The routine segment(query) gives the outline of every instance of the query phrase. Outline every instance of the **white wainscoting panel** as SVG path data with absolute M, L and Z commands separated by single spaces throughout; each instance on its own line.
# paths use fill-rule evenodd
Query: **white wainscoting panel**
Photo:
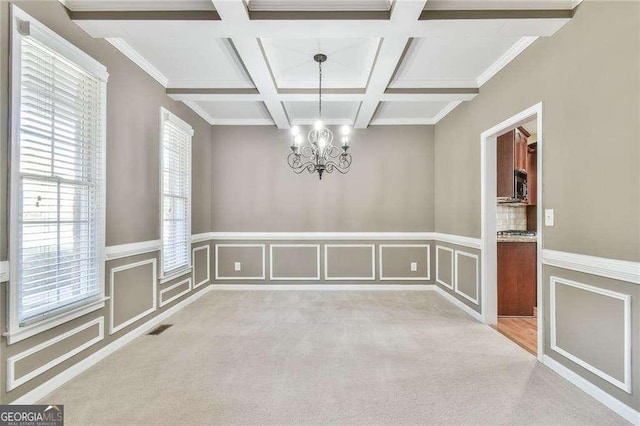
M 431 265 L 430 244 L 379 244 L 379 268 L 380 280 L 407 281 L 415 280 L 426 281 L 430 280 L 431 269 Z M 426 261 L 427 271 L 426 276 L 420 277 L 385 277 L 383 269 L 383 253 L 385 248 L 426 248 L 427 263 Z
M 110 310 L 109 333 L 110 335 L 122 329 L 157 310 L 157 262 L 156 258 L 145 260 L 112 268 L 110 274 Z M 116 325 L 114 323 L 114 307 L 115 301 L 114 294 L 115 274 L 118 272 L 146 265 L 151 263 L 152 267 L 152 282 L 151 284 L 153 288 L 152 293 L 153 296 L 152 307 L 130 319 L 120 324 Z
M 169 286 L 160 290 L 160 308 L 178 299 L 192 290 L 192 281 L 191 277 L 183 280 Z M 173 296 L 166 300 L 163 299 L 164 294 L 180 286 L 186 284 L 184 283 L 188 283 L 188 287 L 183 291 Z
M 264 280 L 266 276 L 266 267 L 265 244 L 215 244 L 215 250 L 214 248 L 215 258 L 214 264 L 215 266 L 215 280 Z M 227 277 L 219 275 L 219 248 L 228 248 L 226 247 L 235 248 L 240 248 L 244 247 L 247 248 L 256 247 L 261 248 L 262 252 L 262 275 L 254 277 L 236 276 Z
M 325 280 L 342 280 L 346 281 L 351 280 L 375 280 L 375 244 L 324 244 L 324 274 Z M 371 276 L 351 277 L 333 277 L 329 276 L 328 271 L 329 269 L 328 252 L 330 248 L 370 248 L 371 252 Z
M 632 296 L 600 288 L 554 276 L 551 276 L 550 281 L 550 348 L 554 351 L 621 389 L 628 393 L 632 392 L 631 361 L 631 297 Z M 617 299 L 623 301 L 624 311 L 624 381 L 620 381 L 585 361 L 575 354 L 570 353 L 564 349 L 560 348 L 557 343 L 557 320 L 556 287 L 559 285 L 565 285 L 591 292 L 606 297 Z
M 57 336 L 16 355 L 12 356 L 7 359 L 7 391 L 10 391 L 38 376 L 104 339 L 104 317 L 99 317 L 64 333 Z M 17 362 L 33 354 L 41 351 L 71 336 L 98 324 L 98 335 L 94 338 L 88 341 L 66 353 L 65 353 L 19 378 L 15 378 L 15 366 Z
M 454 291 L 459 295 L 479 306 L 480 285 L 479 276 L 479 259 L 477 255 L 459 250 L 455 250 L 454 257 Z M 458 260 L 460 256 L 463 256 L 471 258 L 475 260 L 475 278 L 476 296 L 475 298 L 465 293 L 459 289 L 459 260 Z
M 207 244 L 202 246 L 193 248 L 192 253 L 193 271 L 192 269 L 193 287 L 194 289 L 199 287 L 205 284 L 210 281 L 210 250 L 210 246 L 211 245 Z M 195 253 L 201 250 L 206 250 L 206 270 L 207 272 L 206 279 L 200 282 L 195 282 L 196 271 L 195 258 Z
M 270 280 L 320 280 L 320 272 L 321 268 L 320 263 L 321 263 L 320 256 L 320 244 L 270 244 Z M 275 276 L 273 270 L 274 248 L 297 248 L 316 248 L 316 275 L 308 277 L 281 277 Z
M 436 282 L 441 284 L 449 289 L 454 290 L 454 282 L 453 284 L 454 278 L 454 250 L 448 247 L 437 245 L 436 248 L 436 257 L 435 261 L 436 265 Z M 439 251 L 446 251 L 451 253 L 451 264 L 450 269 L 451 273 L 450 276 L 451 282 L 447 283 L 440 279 L 439 260 Z

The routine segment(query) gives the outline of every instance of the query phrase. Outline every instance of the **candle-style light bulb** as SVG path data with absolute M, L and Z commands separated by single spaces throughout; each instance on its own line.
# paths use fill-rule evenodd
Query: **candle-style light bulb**
M 350 134 L 351 130 L 350 126 L 345 125 L 341 127 L 341 132 L 343 136 L 348 136 Z
M 322 130 L 324 126 L 322 121 L 321 120 L 317 120 L 314 125 L 315 130 L 318 131 Z
M 302 142 L 302 136 L 299 134 L 297 134 L 294 139 L 294 142 L 296 146 L 299 146 Z
M 326 145 L 326 139 L 324 137 L 319 139 L 318 144 L 320 148 L 320 151 L 323 152 Z
M 291 129 L 291 134 L 295 137 L 299 135 L 300 131 L 299 127 L 297 126 L 293 126 Z

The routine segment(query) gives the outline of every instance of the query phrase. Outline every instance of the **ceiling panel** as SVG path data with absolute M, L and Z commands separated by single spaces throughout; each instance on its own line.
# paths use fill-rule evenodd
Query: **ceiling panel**
M 435 37 L 431 38 L 417 38 L 413 39 L 390 85 L 395 88 L 454 87 L 476 87 L 480 76 L 520 41 L 521 37 L 480 37 L 470 38 Z
M 250 10 L 255 11 L 385 11 L 390 9 L 391 4 L 391 0 L 249 0 L 248 6 Z
M 360 103 L 356 101 L 328 101 L 322 103 L 322 110 L 323 120 L 328 124 L 345 124 L 352 125 Z M 313 124 L 318 118 L 318 103 L 315 101 L 293 101 L 284 103 L 288 116 L 293 124 Z
M 298 38 L 296 39 L 262 39 L 262 44 L 275 80 L 279 88 L 316 88 L 318 84 L 318 64 L 312 59 L 316 53 L 325 53 L 328 57 L 327 61 L 322 64 L 323 80 L 323 87 L 330 88 L 365 88 L 376 54 L 380 39 L 373 38 L 332 38 L 324 39 Z
M 211 0 L 64 0 L 65 6 L 74 11 L 139 11 L 162 10 L 215 10 Z
M 239 125 L 243 120 L 247 124 L 255 124 L 259 122 L 264 122 L 264 124 L 272 124 L 271 116 L 263 102 L 249 102 L 237 101 L 233 102 L 221 101 L 194 101 L 194 103 L 204 111 L 214 122 L 237 121 Z
M 254 87 L 230 41 L 224 38 L 216 38 L 211 27 L 204 22 L 175 21 L 163 22 L 162 31 L 155 30 L 154 37 L 150 37 L 145 25 L 127 25 L 126 35 L 120 38 L 163 75 L 168 79 L 168 87 L 199 88 L 250 88 Z
M 537 10 L 547 10 L 558 9 L 562 10 L 571 9 L 575 6 L 576 0 L 428 0 L 425 5 L 425 10 Z

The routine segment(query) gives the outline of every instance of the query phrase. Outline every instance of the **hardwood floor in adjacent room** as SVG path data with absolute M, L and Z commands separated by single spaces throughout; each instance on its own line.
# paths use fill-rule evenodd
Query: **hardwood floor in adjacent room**
M 498 317 L 498 322 L 495 328 L 501 333 L 522 347 L 533 355 L 537 355 L 537 316 L 531 317 Z M 534 313 L 538 310 L 534 309 Z

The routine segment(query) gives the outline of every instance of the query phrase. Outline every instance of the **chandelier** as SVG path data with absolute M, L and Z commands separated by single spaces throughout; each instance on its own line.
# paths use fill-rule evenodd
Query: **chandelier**
M 308 134 L 305 142 L 298 126 L 293 126 L 291 130 L 293 138 L 291 148 L 291 152 L 288 156 L 288 163 L 295 173 L 299 174 L 306 170 L 311 173 L 317 172 L 321 180 L 324 172 L 331 173 L 336 170 L 344 175 L 348 172 L 353 158 L 348 151 L 349 135 L 351 130 L 350 126 L 341 126 L 341 147 L 333 145 L 334 137 L 330 129 L 326 127 L 322 120 L 322 63 L 327 60 L 327 56 L 323 54 L 315 54 L 314 61 L 318 63 L 319 75 L 319 88 L 318 119 Z

